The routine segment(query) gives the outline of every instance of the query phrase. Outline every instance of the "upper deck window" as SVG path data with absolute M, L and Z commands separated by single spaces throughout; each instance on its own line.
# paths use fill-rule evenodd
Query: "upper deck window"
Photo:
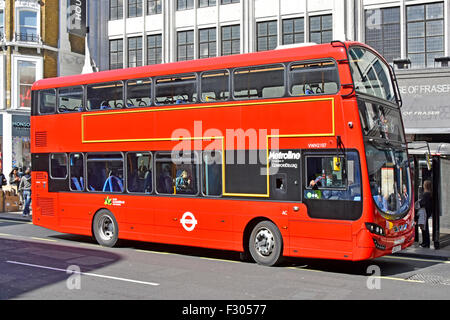
M 294 63 L 290 66 L 289 79 L 289 88 L 291 95 L 297 96 L 302 95 L 329 94 L 334 94 L 338 92 L 339 84 L 339 77 L 336 65 L 333 61 L 320 61 L 316 62 L 298 62 Z
M 235 70 L 233 79 L 234 85 L 234 98 L 239 99 L 275 98 L 284 96 L 285 91 L 284 82 L 284 65 L 267 65 L 265 66 L 250 67 L 240 68 Z
M 389 68 L 379 57 L 365 48 L 357 47 L 353 47 L 349 49 L 350 61 L 350 66 L 353 77 L 356 92 L 368 94 L 388 101 L 395 102 L 396 98 Z
M 87 86 L 87 106 L 88 110 L 99 110 L 112 109 L 123 108 L 123 83 L 120 81 L 117 82 L 101 83 Z
M 58 97 L 59 101 L 58 106 L 58 112 L 62 113 L 69 112 L 78 112 L 83 111 L 83 86 L 72 87 L 62 88 L 58 89 Z
M 180 104 L 196 102 L 197 100 L 197 80 L 195 74 L 184 74 L 186 75 L 181 75 L 165 77 L 162 77 L 156 80 L 155 95 L 155 104 Z
M 56 105 L 56 93 L 55 89 L 47 89 L 49 90 L 44 90 L 40 91 L 39 98 L 39 113 L 42 114 L 51 114 L 55 113 Z

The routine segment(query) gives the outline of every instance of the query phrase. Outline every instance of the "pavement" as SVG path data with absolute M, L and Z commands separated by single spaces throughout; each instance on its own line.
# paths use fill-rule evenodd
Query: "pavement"
M 450 260 L 450 235 L 441 235 L 440 249 L 434 249 L 432 244 L 430 248 L 423 248 L 417 243 L 410 247 L 394 254 L 394 256 L 400 256 L 422 259 L 436 259 L 445 261 Z M 22 212 L 0 212 L 0 219 L 6 220 L 10 220 L 22 222 L 32 222 L 31 216 L 25 217 L 22 214 Z

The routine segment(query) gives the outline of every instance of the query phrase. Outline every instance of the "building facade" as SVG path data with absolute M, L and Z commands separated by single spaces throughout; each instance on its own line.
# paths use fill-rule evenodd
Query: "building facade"
M 0 133 L 1 169 L 5 175 L 10 173 L 12 167 L 16 166 L 21 169 L 31 166 L 30 143 L 30 129 L 31 87 L 34 81 L 44 78 L 80 73 L 83 66 L 85 45 L 84 38 L 68 33 L 67 22 L 70 18 L 70 0 L 49 0 L 45 1 L 31 0 L 8 0 L 0 2 Z

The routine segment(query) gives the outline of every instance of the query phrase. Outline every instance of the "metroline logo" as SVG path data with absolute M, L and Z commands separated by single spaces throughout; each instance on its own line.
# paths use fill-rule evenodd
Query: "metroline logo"
M 296 160 L 300 159 L 301 155 L 301 154 L 297 152 L 295 153 L 291 151 L 287 152 L 270 152 L 269 156 L 269 160 L 291 160 L 295 159 Z

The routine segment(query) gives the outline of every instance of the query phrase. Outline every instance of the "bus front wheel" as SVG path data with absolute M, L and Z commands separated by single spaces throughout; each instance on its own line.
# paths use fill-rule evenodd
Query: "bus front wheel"
M 253 229 L 249 239 L 249 250 L 252 257 L 258 265 L 273 266 L 282 262 L 283 242 L 281 234 L 279 230 L 275 224 L 269 221 L 260 221 Z
M 118 239 L 118 225 L 116 220 L 113 214 L 109 210 L 103 209 L 98 211 L 94 218 L 93 223 L 93 232 L 95 239 L 101 246 L 112 247 L 117 243 Z

